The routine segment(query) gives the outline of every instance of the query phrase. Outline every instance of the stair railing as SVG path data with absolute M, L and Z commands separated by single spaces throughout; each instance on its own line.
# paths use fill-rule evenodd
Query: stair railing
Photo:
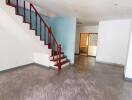
M 23 9 L 23 15 L 22 15 L 23 17 L 23 21 L 26 22 L 26 10 L 30 10 L 30 20 L 29 25 L 30 23 L 30 29 L 33 29 L 32 24 L 32 13 L 35 13 L 35 18 L 36 18 L 35 22 L 36 26 L 35 32 L 36 30 L 36 34 L 37 36 L 37 32 L 40 31 L 40 40 L 42 40 L 42 28 L 44 28 L 44 32 L 43 36 L 44 34 L 44 40 L 46 45 L 47 43 L 48 47 L 48 48 L 52 50 L 52 54 L 51 52 L 53 58 L 53 62 L 56 58 L 57 60 L 58 71 L 59 70 L 61 69 L 61 45 L 59 44 L 58 43 L 55 38 L 52 32 L 52 31 L 51 27 L 49 27 L 40 14 L 36 8 L 33 4 L 28 2 L 25 0 L 23 0 L 23 4 L 19 4 L 19 0 L 14 0 L 16 1 L 15 4 L 11 3 L 12 0 L 7 0 L 6 4 L 7 2 L 7 4 L 16 8 L 16 14 L 19 15 L 19 7 L 22 7 Z M 40 25 L 40 30 L 38 30 L 38 18 L 40 19 L 39 22 L 40 20 L 39 25 L 40 23 L 39 27 Z M 26 8 L 26 3 L 29 4 L 30 7 L 28 8 Z

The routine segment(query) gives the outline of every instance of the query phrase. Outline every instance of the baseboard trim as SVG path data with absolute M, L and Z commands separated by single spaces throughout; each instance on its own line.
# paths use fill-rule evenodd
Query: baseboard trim
M 75 53 L 75 55 L 81 55 L 79 53 Z
M 89 56 L 87 57 L 92 57 L 96 58 L 96 56 L 87 55 Z
M 45 69 L 49 69 L 51 68 L 37 63 L 30 63 L 28 64 L 27 64 L 19 66 L 12 68 L 7 69 L 0 71 L 0 74 L 12 71 L 14 71 L 22 69 L 25 67 L 27 67 L 31 65 L 37 65 L 38 67 L 47 68 Z
M 114 63 L 107 62 L 103 61 L 98 61 L 98 60 L 95 62 L 99 63 L 112 65 L 122 67 L 126 66 L 125 65 Z
M 50 67 L 40 64 L 36 63 L 33 63 L 33 64 L 43 68 L 50 69 Z
M 131 81 L 132 83 L 132 78 L 124 77 L 125 81 Z
M 16 67 L 3 70 L 0 71 L 0 74 L 7 72 L 19 70 L 17 69 L 23 69 L 21 68 L 26 67 L 33 64 L 34 63 L 30 63 L 28 64 L 17 66 Z
M 96 58 L 96 56 L 89 55 L 85 55 L 88 57 L 92 57 Z M 79 53 L 75 53 L 75 55 L 81 55 Z

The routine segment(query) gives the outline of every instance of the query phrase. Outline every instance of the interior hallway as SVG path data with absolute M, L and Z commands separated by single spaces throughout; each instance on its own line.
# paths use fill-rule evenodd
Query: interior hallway
M 124 81 L 123 78 L 123 68 L 122 68 L 118 66 L 106 65 L 108 64 L 95 63 L 95 58 L 89 58 L 81 56 L 76 56 L 76 61 L 75 65 L 71 65 L 71 67 L 65 69 L 60 72 L 55 71 L 51 69 L 47 69 L 37 65 L 31 65 L 21 68 L 15 69 L 17 70 L 13 70 L 2 72 L 0 74 L 0 100 L 131 100 L 132 96 L 132 82 Z

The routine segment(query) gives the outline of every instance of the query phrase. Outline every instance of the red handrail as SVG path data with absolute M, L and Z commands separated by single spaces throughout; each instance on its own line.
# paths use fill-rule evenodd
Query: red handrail
M 37 17 L 41 18 L 40 19 L 40 40 L 42 40 L 42 35 L 41 37 L 42 30 L 41 32 L 42 26 L 43 23 L 44 25 L 45 33 L 44 37 L 45 35 L 45 39 L 44 39 L 46 43 L 46 28 L 48 31 L 47 35 L 48 37 L 48 47 L 53 50 L 52 57 L 53 55 L 53 60 L 55 60 L 55 56 L 57 56 L 57 60 L 58 58 L 57 62 L 58 70 L 62 69 L 61 68 L 61 45 L 59 45 L 52 32 L 52 31 L 51 27 L 49 27 L 40 14 L 31 2 L 30 4 L 30 29 L 32 29 L 32 13 L 33 11 L 31 10 L 34 10 L 36 17 L 36 36 L 38 31 L 38 30 L 37 26 L 38 28 L 37 24 L 38 26 L 37 22 L 38 24 L 37 20 L 38 22 Z M 15 4 L 11 4 L 11 1 L 9 0 L 7 0 L 7 4 L 11 5 L 12 6 L 16 7 L 16 13 L 18 16 L 19 12 L 19 0 L 16 0 L 16 6 Z M 23 14 L 24 20 L 25 23 L 26 21 L 26 2 L 27 1 L 23 0 L 24 16 Z M 55 51 L 56 53 L 57 55 L 55 55 Z M 55 49 L 54 47 L 55 44 Z
M 59 46 L 53 34 L 51 29 L 50 28 L 43 19 L 36 9 L 33 5 L 32 3 L 31 6 L 32 7 L 33 7 L 38 16 L 39 16 L 45 25 L 49 30 L 50 33 L 51 31 L 51 34 L 54 40 L 58 47 L 59 47 Z
M 43 19 L 37 10 L 34 6 L 34 5 L 30 3 L 30 6 L 35 10 L 35 14 L 36 12 L 37 14 L 42 20 L 48 29 L 49 27 Z

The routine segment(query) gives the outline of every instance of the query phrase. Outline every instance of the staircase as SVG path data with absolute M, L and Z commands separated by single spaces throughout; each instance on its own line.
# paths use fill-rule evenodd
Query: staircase
M 6 4 L 15 8 L 15 11 L 16 15 L 22 16 L 23 18 L 23 23 L 28 23 L 30 27 L 30 30 L 34 30 L 35 34 L 35 35 L 40 37 L 40 41 L 44 41 L 44 45 L 47 45 L 49 50 L 50 48 L 51 50 L 50 63 L 50 67 L 54 68 L 55 69 L 62 70 L 60 69 L 70 64 L 69 61 L 62 51 L 61 49 L 61 45 L 59 44 L 58 43 L 52 32 L 52 31 L 51 27 L 49 27 L 45 20 L 44 20 L 42 16 L 38 11 L 36 7 L 31 3 L 30 3 L 25 0 L 21 1 L 23 0 L 6 0 Z

